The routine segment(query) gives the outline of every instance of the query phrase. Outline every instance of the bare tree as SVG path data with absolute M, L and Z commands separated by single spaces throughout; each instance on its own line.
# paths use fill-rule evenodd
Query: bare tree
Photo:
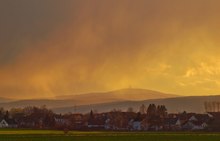
M 212 112 L 215 112 L 216 110 L 215 100 L 214 102 L 213 100 L 212 105 Z
M 205 102 L 204 103 L 205 112 L 209 112 L 208 103 L 207 101 Z
M 204 102 L 204 107 L 206 112 L 220 112 L 220 102 L 216 101 L 214 101 L 206 102 L 208 101 Z
M 217 105 L 218 109 L 217 107 L 218 111 L 216 112 L 220 112 L 220 102 L 217 102 Z
M 213 110 L 212 103 L 210 101 L 208 104 L 209 110 L 209 112 L 213 112 Z

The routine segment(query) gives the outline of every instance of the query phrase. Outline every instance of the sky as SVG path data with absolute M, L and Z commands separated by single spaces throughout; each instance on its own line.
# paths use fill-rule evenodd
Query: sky
M 220 44 L 219 40 L 220 34 L 220 0 L 99 0 L 16 0 L 0 0 L 0 97 L 21 98 L 37 98 L 58 96 L 91 92 L 107 91 L 125 88 L 141 88 L 182 95 L 205 95 L 220 94 Z

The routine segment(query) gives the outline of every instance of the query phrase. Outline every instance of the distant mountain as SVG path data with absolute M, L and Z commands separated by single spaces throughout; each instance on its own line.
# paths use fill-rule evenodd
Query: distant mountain
M 180 112 L 184 111 L 191 112 L 204 112 L 204 101 L 220 101 L 220 95 L 214 96 L 197 96 L 181 97 L 177 95 L 166 94 L 159 92 L 149 90 L 139 89 L 123 89 L 104 93 L 95 93 L 58 97 L 55 99 L 41 99 L 29 100 L 9 101 L 5 101 L 0 103 L 0 107 L 7 109 L 15 107 L 38 106 L 46 105 L 47 107 L 51 109 L 55 112 L 60 113 L 75 112 L 88 113 L 92 109 L 96 110 L 99 112 L 105 112 L 109 111 L 113 109 L 120 109 L 126 111 L 128 107 L 133 107 L 134 111 L 138 111 L 140 105 L 144 104 L 147 106 L 152 103 L 156 104 L 165 105 L 169 112 Z
M 0 103 L 9 102 L 15 100 L 13 99 L 1 97 L 0 98 Z
M 218 96 L 200 96 L 180 97 L 175 98 L 159 99 L 150 100 L 138 101 L 126 101 L 120 102 L 106 103 L 100 104 L 86 105 L 74 107 L 70 107 L 54 108 L 53 111 L 59 113 L 73 112 L 77 112 L 88 113 L 91 109 L 96 110 L 99 112 L 105 112 L 109 111 L 113 109 L 120 109 L 124 111 L 126 111 L 128 107 L 133 107 L 133 108 L 136 112 L 142 104 L 145 104 L 147 106 L 153 103 L 159 105 L 165 105 L 167 108 L 169 113 L 170 112 L 174 112 L 174 113 L 186 111 L 189 112 L 194 112 L 201 113 L 205 112 L 204 109 L 204 102 L 207 101 L 220 101 L 220 95 L 216 95 Z
M 8 101 L 0 102 L 0 107 L 5 107 L 3 108 L 9 109 L 15 107 L 37 106 L 40 106 L 45 105 L 49 108 L 68 107 L 74 106 L 95 104 L 106 103 L 114 102 L 127 101 L 136 101 L 154 99 L 163 98 L 178 97 L 178 95 L 168 94 L 163 93 L 155 91 L 142 89 L 121 89 L 121 90 L 99 93 L 92 93 L 76 95 L 69 95 L 56 97 L 55 99 L 32 99 L 28 100 Z
M 21 100 L 9 102 L 6 102 L 0 103 L 0 107 L 4 107 L 5 109 L 16 108 L 21 108 L 29 106 L 35 106 L 39 107 L 45 105 L 46 105 L 47 108 L 66 107 L 64 106 L 74 106 L 76 102 L 72 100 L 58 100 L 42 99 L 37 99 L 35 100 Z
M 77 102 L 76 104 L 79 105 L 91 104 L 106 103 L 110 102 L 127 101 L 131 101 L 129 100 L 136 101 L 154 99 L 170 98 L 174 97 L 178 97 L 178 95 L 170 94 L 149 90 L 143 89 L 133 89 L 129 88 L 131 89 L 124 89 L 107 92 L 99 93 L 93 93 L 74 95 L 69 95 L 56 97 L 56 99 L 63 99 L 61 100 L 71 99 Z

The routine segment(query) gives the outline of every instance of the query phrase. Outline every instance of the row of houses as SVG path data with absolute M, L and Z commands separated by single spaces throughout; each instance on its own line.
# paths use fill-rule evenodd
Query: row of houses
M 25 128 L 48 129 L 63 129 L 67 128 L 71 130 L 111 130 L 132 131 L 183 131 L 206 130 L 216 130 L 214 131 L 220 130 L 220 113 L 204 113 L 206 114 L 187 113 L 185 112 L 177 114 L 168 114 L 165 116 L 157 116 L 159 115 L 149 116 L 148 114 L 144 114 L 131 112 L 123 112 L 119 111 L 103 113 L 93 113 L 92 110 L 90 114 L 79 114 L 81 113 L 73 114 L 67 114 L 63 115 L 59 114 L 54 114 L 39 116 L 35 118 L 36 116 L 31 115 L 25 116 L 18 118 L 9 117 L 0 119 L 0 128 Z
M 109 113 L 95 114 L 91 117 L 91 115 L 76 114 L 62 115 L 54 115 L 54 123 L 55 123 L 53 127 L 45 127 L 42 123 L 42 118 L 38 122 L 29 120 L 28 122 L 22 121 L 16 122 L 16 119 L 0 119 L 0 128 L 50 128 L 61 129 L 68 128 L 74 130 L 113 130 L 142 131 L 140 130 L 147 131 L 184 131 L 203 130 L 207 130 L 212 123 L 216 122 L 215 114 L 208 114 L 210 113 L 204 114 L 187 113 L 175 114 L 169 114 L 164 118 L 157 118 L 159 120 L 151 121 L 146 114 L 140 114 L 124 112 L 117 112 L 113 113 Z
M 196 130 L 204 130 L 208 129 L 209 125 L 212 125 L 213 121 L 219 120 L 217 117 L 215 120 L 214 116 L 208 113 L 206 114 L 187 113 L 175 114 L 169 114 L 165 117 L 163 118 L 159 118 L 155 117 L 152 122 L 146 114 L 140 115 L 134 118 L 134 116 L 132 117 L 130 113 L 123 113 L 125 115 L 122 120 L 121 118 L 118 122 L 116 118 L 109 118 L 108 116 L 104 115 L 97 115 L 100 117 L 91 122 L 88 122 L 88 128 L 92 129 L 97 127 L 102 128 L 106 130 L 127 130 L 134 131 L 132 130 L 141 131 L 141 130 L 148 131 L 178 131 L 185 130 L 189 131 Z

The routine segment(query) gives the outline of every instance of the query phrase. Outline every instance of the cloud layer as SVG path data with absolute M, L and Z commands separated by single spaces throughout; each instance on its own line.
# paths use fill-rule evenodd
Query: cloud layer
M 56 0 L 36 1 L 22 0 L 20 1 L 4 1 L 0 2 L 0 76 L 0 95 L 4 96 L 20 98 L 48 97 L 67 94 L 81 93 L 95 91 L 105 91 L 115 89 L 130 87 L 144 88 L 185 95 L 195 95 L 218 94 L 220 86 L 220 68 L 219 55 L 220 51 L 218 38 L 220 34 L 220 12 L 219 8 L 220 4 L 219 0 L 188 0 L 184 1 L 168 0 L 140 0 L 136 1 L 128 0 L 83 0 L 68 0 L 62 1 Z

